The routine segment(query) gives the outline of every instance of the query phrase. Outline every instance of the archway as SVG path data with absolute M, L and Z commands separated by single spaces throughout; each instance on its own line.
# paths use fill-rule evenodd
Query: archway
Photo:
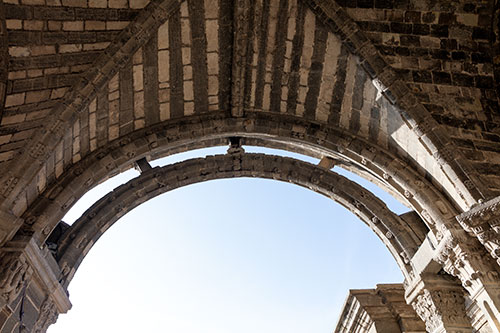
M 178 332 L 197 331 L 195 327 L 205 324 L 204 332 L 230 332 L 238 329 L 245 333 L 253 328 L 262 332 L 282 331 L 301 332 L 312 330 L 319 332 L 332 332 L 348 288 L 370 288 L 381 281 L 400 283 L 403 277 L 386 248 L 366 226 L 344 209 L 334 204 L 330 199 L 294 185 L 271 180 L 251 179 L 225 179 L 190 185 L 164 194 L 143 204 L 124 216 L 99 239 L 82 263 L 68 288 L 74 308 L 67 314 L 59 316 L 57 323 L 48 332 L 88 330 L 103 330 L 113 328 L 116 311 L 124 310 L 119 318 L 130 318 L 126 328 L 119 321 L 113 329 L 125 332 L 141 326 L 143 330 L 166 331 L 166 326 Z M 75 327 L 75 322 L 86 314 L 85 324 Z M 155 215 L 154 210 L 159 205 L 162 213 Z M 100 328 L 98 322 L 104 318 L 106 322 Z M 113 297 L 120 304 L 113 308 Z
M 414 210 L 416 230 L 430 229 L 416 249 L 402 248 L 417 273 L 405 284 L 406 300 L 414 305 L 427 323 L 435 322 L 425 305 L 457 304 L 461 312 L 452 318 L 465 318 L 462 301 L 465 289 L 476 307 L 494 324 L 500 317 L 498 260 L 500 256 L 498 217 L 499 187 L 498 150 L 498 96 L 492 68 L 497 68 L 497 4 L 491 0 L 478 3 L 463 1 L 443 6 L 433 3 L 381 1 L 288 0 L 236 1 L 141 0 L 136 1 L 74 0 L 50 5 L 45 2 L 0 4 L 3 42 L 0 86 L 2 105 L 0 131 L 0 183 L 0 239 L 3 274 L 1 319 L 14 317 L 23 288 L 38 286 L 46 299 L 35 304 L 43 330 L 48 314 L 68 309 L 57 266 L 43 263 L 46 256 L 43 246 L 64 213 L 86 190 L 139 160 L 203 146 L 220 145 L 232 139 L 319 155 L 323 165 L 343 163 L 401 196 Z M 443 270 L 461 280 L 442 282 L 461 285 L 445 303 L 435 296 Z M 447 330 L 459 330 L 451 320 L 441 320 Z
M 299 161 L 283 157 L 258 154 L 230 154 L 186 161 L 162 168 L 147 169 L 138 177 L 121 186 L 98 201 L 57 240 L 57 257 L 63 273 L 62 280 L 63 285 L 67 285 L 81 262 L 92 246 L 107 229 L 122 216 L 138 205 L 164 192 L 189 184 L 212 179 L 238 177 L 254 177 L 269 178 L 289 182 L 312 189 L 335 200 L 358 216 L 364 222 L 371 227 L 389 249 L 406 277 L 410 276 L 412 269 L 408 261 L 413 255 L 425 236 L 427 229 L 410 228 L 409 223 L 389 210 L 384 203 L 360 186 L 333 172 Z

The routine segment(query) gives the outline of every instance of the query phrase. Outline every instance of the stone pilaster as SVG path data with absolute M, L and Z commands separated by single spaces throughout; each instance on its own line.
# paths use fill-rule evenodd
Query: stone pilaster
M 466 313 L 464 290 L 460 284 L 455 278 L 443 276 L 435 274 L 424 274 L 410 285 L 406 291 L 406 298 L 408 303 L 411 304 L 419 316 L 425 323 L 427 332 L 432 333 L 472 333 L 473 329 L 471 322 Z

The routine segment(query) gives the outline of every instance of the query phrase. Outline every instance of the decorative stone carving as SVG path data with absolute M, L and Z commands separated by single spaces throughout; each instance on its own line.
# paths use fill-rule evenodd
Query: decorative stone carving
M 468 241 L 464 238 L 459 239 L 448 234 L 442 241 L 440 247 L 440 251 L 436 257 L 436 261 L 441 264 L 446 272 L 460 279 L 463 285 L 472 295 L 486 284 L 490 285 L 500 283 L 500 275 L 495 266 L 493 260 L 488 257 L 479 243 Z
M 456 278 L 445 273 L 441 274 L 437 273 L 424 273 L 405 286 L 405 297 L 408 303 L 412 305 L 418 315 L 425 323 L 427 332 L 432 333 L 442 333 L 446 332 L 461 333 L 471 333 L 473 330 L 470 318 L 467 316 L 465 302 L 465 291 Z
M 466 231 L 475 235 L 496 260 L 500 266 L 500 196 L 485 203 L 481 204 L 458 216 L 457 219 L 460 224 Z
M 51 298 L 47 297 L 41 306 L 39 315 L 37 320 L 33 328 L 33 333 L 44 333 L 50 325 L 56 322 L 58 315 L 57 307 Z
M 0 255 L 0 298 L 7 304 L 11 303 L 18 296 L 25 284 L 28 283 L 33 273 L 33 271 L 26 258 L 21 252 L 2 252 Z
M 435 290 L 431 291 L 424 289 L 422 293 L 417 296 L 412 305 L 416 312 L 425 321 L 427 332 L 471 332 L 471 327 L 465 311 L 465 302 L 463 293 L 456 290 Z M 464 330 L 456 330 L 456 326 L 463 326 Z M 448 325 L 454 327 L 452 331 L 447 330 Z
M 412 304 L 413 307 L 417 313 L 424 321 L 426 325 L 427 330 L 432 332 L 441 325 L 441 314 L 436 307 L 428 290 L 424 290 L 424 293 L 418 296 Z

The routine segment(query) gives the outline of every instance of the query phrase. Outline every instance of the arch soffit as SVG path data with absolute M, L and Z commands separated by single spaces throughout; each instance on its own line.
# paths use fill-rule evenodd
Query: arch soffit
M 4 209 L 11 204 L 20 192 L 38 173 L 40 160 L 46 159 L 60 141 L 62 135 L 82 109 L 86 107 L 95 96 L 97 91 L 109 81 L 113 76 L 151 36 L 152 32 L 169 18 L 182 1 L 178 0 L 153 0 L 104 52 L 88 72 L 84 73 L 80 81 L 68 92 L 63 101 L 52 113 L 51 119 L 47 121 L 43 133 L 33 138 L 19 159 L 14 160 L 17 166 L 15 174 L 11 171 L 3 177 L 2 184 L 16 184 L 12 187 L 7 186 Z M 388 100 L 400 106 L 400 111 L 405 121 L 440 163 L 454 186 L 464 197 L 466 206 L 470 206 L 485 196 L 484 187 L 475 172 L 468 167 L 468 162 L 461 156 L 456 157 L 458 150 L 453 149 L 451 140 L 444 144 L 442 138 L 447 138 L 447 135 L 415 97 L 362 32 L 356 24 L 334 0 L 321 1 L 313 0 L 299 0 L 306 1 L 322 20 L 350 47 L 352 52 L 360 56 L 364 67 L 372 78 L 380 83 Z
M 469 208 L 479 200 L 486 198 L 490 195 L 479 174 L 473 170 L 466 158 L 455 146 L 445 129 L 441 127 L 424 106 L 419 102 L 417 98 L 406 84 L 388 63 L 384 57 L 370 41 L 356 23 L 335 0 L 305 0 L 313 9 L 326 25 L 330 27 L 333 32 L 338 34 L 343 42 L 351 48 L 351 52 L 360 56 L 362 65 L 370 76 L 382 88 L 384 96 L 393 104 L 399 106 L 398 110 L 408 127 L 414 131 L 426 149 L 431 152 L 433 157 L 439 161 L 440 166 L 448 177 L 455 188 L 465 196 L 464 200 Z
M 4 193 L 0 193 L 0 200 L 4 209 L 12 203 L 21 188 L 26 186 L 28 182 L 36 176 L 42 163 L 47 160 L 50 154 L 61 140 L 66 130 L 71 127 L 77 116 L 92 100 L 100 89 L 111 79 L 124 64 L 128 62 L 136 51 L 149 40 L 158 27 L 169 18 L 183 0 L 151 0 L 147 6 L 139 13 L 134 21 L 125 28 L 97 59 L 94 63 L 67 92 L 60 103 L 55 107 L 39 132 L 27 144 L 20 157 L 11 161 L 6 174 L 1 178 L 1 182 L 4 186 Z M 13 168 L 9 167 L 15 163 L 19 167 Z
M 64 285 L 68 285 L 79 265 L 91 248 L 104 232 L 120 218 L 137 206 L 157 196 L 180 187 L 209 180 L 242 177 L 254 177 L 284 181 L 310 189 L 332 199 L 356 215 L 375 232 L 388 248 L 407 278 L 412 271 L 411 265 L 407 263 L 417 250 L 421 240 L 404 220 L 389 210 L 383 202 L 359 185 L 333 172 L 308 163 L 290 158 L 260 154 L 228 154 L 188 160 L 171 165 L 153 168 L 117 188 L 102 198 L 90 208 L 67 230 L 59 241 L 58 260 L 63 272 Z
M 435 224 L 450 223 L 457 212 L 434 186 L 405 163 L 388 152 L 363 139 L 342 131 L 315 124 L 295 118 L 283 116 L 282 121 L 276 122 L 276 116 L 259 112 L 254 114 L 252 118 L 233 118 L 225 113 L 194 116 L 190 119 L 180 119 L 153 126 L 131 134 L 96 151 L 70 168 L 33 203 L 22 216 L 26 222 L 24 228 L 35 231 L 39 238 L 46 238 L 59 221 L 77 200 L 93 187 L 117 171 L 129 168 L 135 160 L 149 156 L 165 156 L 177 152 L 199 148 L 226 144 L 229 137 L 236 136 L 247 138 L 257 144 L 273 147 L 277 144 L 294 152 L 294 144 L 301 153 L 309 151 L 322 156 L 340 157 L 349 161 L 366 170 L 405 197 L 417 212 L 426 219 L 428 227 L 435 233 L 439 232 Z M 427 228 L 415 226 L 415 230 L 422 230 Z

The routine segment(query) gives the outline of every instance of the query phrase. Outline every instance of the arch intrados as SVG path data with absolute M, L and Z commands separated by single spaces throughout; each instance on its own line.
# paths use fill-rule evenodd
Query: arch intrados
M 388 248 L 406 277 L 413 271 L 408 259 L 412 257 L 420 244 L 421 240 L 404 220 L 388 209 L 382 201 L 359 185 L 342 176 L 309 163 L 286 157 L 257 154 L 226 154 L 193 159 L 162 167 L 153 168 L 117 188 L 99 200 L 80 217 L 64 234 L 59 241 L 57 258 L 63 272 L 63 284 L 68 285 L 81 262 L 101 235 L 124 215 L 139 205 L 169 191 L 192 184 L 217 179 L 248 177 L 256 177 L 287 182 L 310 189 L 332 199 L 356 215 L 375 232 Z
M 158 157 L 181 151 L 226 144 L 228 137 L 235 136 L 250 138 L 260 145 L 274 147 L 281 144 L 286 150 L 308 153 L 312 156 L 321 155 L 341 157 L 368 171 L 407 199 L 416 212 L 424 216 L 429 229 L 434 230 L 434 223 L 449 223 L 457 211 L 434 186 L 405 162 L 384 149 L 342 130 L 288 116 L 256 112 L 248 114 L 246 118 L 234 118 L 224 113 L 219 113 L 217 117 L 213 115 L 202 115 L 168 121 L 133 133 L 96 150 L 67 170 L 57 181 L 50 185 L 28 209 L 23 215 L 28 227 L 41 234 L 39 237 L 46 237 L 76 201 L 94 186 L 121 170 L 127 169 L 137 160 L 143 157 L 152 156 Z

